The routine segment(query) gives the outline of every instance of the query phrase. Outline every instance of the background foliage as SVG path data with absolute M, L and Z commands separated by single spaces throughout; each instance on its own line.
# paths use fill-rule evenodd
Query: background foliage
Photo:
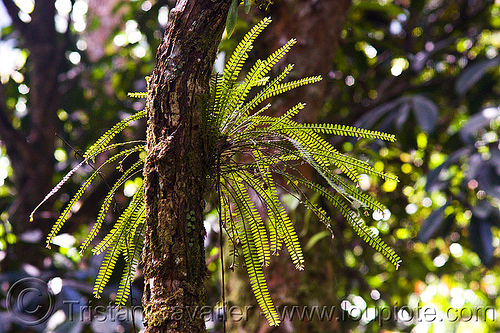
M 402 317 L 405 311 L 430 306 L 445 314 L 448 309 L 483 309 L 488 306 L 500 310 L 498 264 L 500 212 L 499 85 L 500 5 L 490 1 L 353 1 L 326 81 L 324 106 L 313 111 L 322 122 L 359 126 L 394 133 L 399 145 L 333 139 L 332 143 L 341 150 L 366 158 L 379 170 L 399 175 L 399 183 L 363 176 L 360 187 L 380 199 L 391 213 L 373 215 L 372 224 L 404 260 L 397 273 L 381 256 L 363 243 L 339 217 L 334 227 L 335 240 L 313 227 L 318 221 L 289 200 L 288 207 L 296 224 L 301 226 L 299 238 L 305 252 L 320 259 L 307 261 L 307 277 L 299 287 L 289 286 L 299 299 L 285 304 L 336 306 L 345 319 L 335 323 L 315 321 L 298 324 L 312 332 L 333 331 L 378 332 L 382 330 L 424 332 L 490 332 L 499 328 L 493 317 L 468 319 L 469 312 L 463 311 L 463 320 L 437 322 L 396 320 L 395 315 L 384 321 L 376 310 L 388 306 Z M 57 80 L 56 136 L 54 151 L 54 175 L 49 188 L 79 161 L 77 151 L 84 149 L 114 123 L 142 107 L 141 101 L 126 98 L 127 91 L 145 91 L 144 77 L 153 69 L 155 51 L 164 28 L 171 3 L 159 1 L 108 2 L 102 6 L 93 2 L 57 0 L 53 18 L 56 40 L 63 58 Z M 121 276 L 111 276 L 110 286 L 99 301 L 92 298 L 92 286 L 102 257 L 79 256 L 77 248 L 91 227 L 100 200 L 120 173 L 112 167 L 103 174 L 106 181 L 94 187 L 73 215 L 51 251 L 43 250 L 47 227 L 52 224 L 91 167 L 74 176 L 56 201 L 43 206 L 33 225 L 21 228 L 26 222 L 9 213 L 23 198 L 17 185 L 15 157 L 6 150 L 12 137 L 2 128 L 0 135 L 0 220 L 1 295 L 4 299 L 10 285 L 22 277 L 35 276 L 50 282 L 56 297 L 56 309 L 49 321 L 37 326 L 27 327 L 6 311 L 5 302 L 0 303 L 0 331 L 15 332 L 53 330 L 70 316 L 62 300 L 76 300 L 73 310 L 90 302 L 107 305 Z M 33 9 L 31 2 L 19 2 L 20 14 L 13 21 L 0 6 L 0 21 L 3 25 L 0 37 L 0 124 L 7 124 L 26 138 L 37 122 L 32 111 L 37 102 L 32 94 L 34 81 L 34 53 L 17 20 L 28 21 Z M 207 207 L 207 261 L 211 276 L 208 282 L 210 305 L 219 299 L 217 252 L 217 227 L 213 209 Z M 94 318 L 64 323 L 58 330 L 77 332 L 132 331 L 130 320 L 100 321 Z M 244 33 L 267 12 L 254 8 L 247 16 L 241 7 L 233 36 L 221 44 L 221 49 L 228 54 Z M 116 198 L 113 215 L 117 216 L 130 193 L 141 185 L 138 179 L 125 183 L 125 195 Z M 124 139 L 144 138 L 144 124 L 139 123 L 124 133 Z M 138 275 L 132 291 L 135 304 L 139 302 L 143 283 Z M 311 281 L 324 270 L 331 278 L 320 286 Z M 323 302 L 323 294 L 333 294 L 334 304 Z M 339 213 L 323 202 L 325 210 L 335 217 Z M 307 46 L 319 52 L 328 46 L 318 44 Z M 287 1 L 277 1 L 269 10 L 278 9 Z M 258 324 L 245 326 L 248 332 L 257 331 Z M 34 258 L 24 255 L 28 250 L 41 255 Z M 218 330 L 218 323 L 207 322 L 212 331 Z M 4 0 L 5 8 L 12 8 L 12 1 Z M 256 53 L 270 54 L 256 45 Z M 110 228 L 111 215 L 102 229 Z M 237 280 L 236 274 L 228 274 L 229 279 Z M 140 327 L 140 316 L 137 312 L 136 323 Z M 286 332 L 288 326 L 283 324 L 279 329 Z M 300 40 L 307 40 L 307 36 L 295 36 Z

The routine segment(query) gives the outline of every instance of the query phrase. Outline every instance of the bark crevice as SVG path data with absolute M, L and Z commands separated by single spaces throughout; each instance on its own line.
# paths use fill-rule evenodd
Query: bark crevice
M 143 300 L 147 332 L 206 332 L 204 320 L 201 316 L 188 316 L 188 309 L 204 306 L 206 301 L 204 283 L 207 273 L 205 262 L 204 244 L 205 230 L 203 224 L 203 198 L 207 168 L 204 160 L 201 115 L 203 106 L 200 102 L 208 92 L 209 80 L 231 0 L 215 1 L 194 1 L 180 0 L 171 12 L 168 26 L 157 53 L 157 64 L 149 82 L 147 107 L 149 115 L 147 137 L 148 153 L 144 169 L 146 204 L 146 226 L 144 254 L 145 290 Z

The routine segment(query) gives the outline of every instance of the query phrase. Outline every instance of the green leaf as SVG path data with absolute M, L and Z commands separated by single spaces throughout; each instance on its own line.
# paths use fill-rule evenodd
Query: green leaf
M 492 59 L 488 59 L 480 60 L 468 66 L 462 71 L 455 84 L 455 90 L 459 95 L 463 95 L 469 90 L 486 74 L 488 70 L 497 66 L 500 62 L 500 57 L 496 57 Z
M 238 0 L 232 0 L 229 10 L 226 22 L 226 30 L 227 38 L 229 38 L 232 34 L 235 28 L 237 19 L 237 12 L 238 4 L 239 6 Z

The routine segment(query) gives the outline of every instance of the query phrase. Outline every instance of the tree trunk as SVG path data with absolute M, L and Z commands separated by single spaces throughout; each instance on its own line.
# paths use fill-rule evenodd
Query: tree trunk
M 147 213 L 144 255 L 145 288 L 143 298 L 146 332 L 184 332 L 193 333 L 206 331 L 203 317 L 188 315 L 205 305 L 204 281 L 207 275 L 205 263 L 203 214 L 206 171 L 204 160 L 201 126 L 203 99 L 208 93 L 208 84 L 231 0 L 179 0 L 175 8 L 171 11 L 168 26 L 157 53 L 157 64 L 149 82 L 147 107 L 149 113 L 147 137 L 148 153 L 144 169 Z

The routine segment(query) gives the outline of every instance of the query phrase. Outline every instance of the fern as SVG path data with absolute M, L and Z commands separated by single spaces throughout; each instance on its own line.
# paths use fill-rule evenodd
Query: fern
M 314 213 L 330 232 L 332 221 L 326 212 L 306 196 L 305 188 L 322 196 L 335 207 L 361 239 L 378 251 L 398 268 L 401 260 L 394 250 L 384 243 L 363 220 L 363 210 L 385 211 L 385 207 L 369 195 L 360 191 L 357 183 L 361 172 L 389 180 L 397 180 L 396 176 L 375 170 L 369 163 L 341 153 L 321 136 L 325 134 L 395 142 L 395 136 L 386 133 L 336 124 L 299 124 L 292 118 L 306 107 L 301 102 L 287 111 L 280 118 L 262 115 L 272 104 L 261 105 L 265 100 L 301 86 L 318 82 L 322 77 L 316 76 L 284 82 L 294 65 L 287 65 L 282 72 L 272 79 L 267 75 L 296 42 L 293 38 L 264 60 L 258 60 L 240 81 L 240 74 L 257 37 L 272 21 L 267 17 L 248 32 L 229 59 L 223 73 L 214 75 L 210 83 L 210 95 L 203 115 L 205 154 L 210 170 L 208 177 L 218 191 L 220 224 L 227 234 L 234 268 L 239 258 L 243 261 L 249 276 L 251 287 L 259 305 L 270 325 L 279 325 L 279 319 L 268 289 L 263 268 L 268 265 L 272 255 L 277 255 L 284 246 L 297 270 L 304 269 L 305 263 L 298 235 L 279 197 L 281 191 L 287 191 Z M 111 187 L 100 209 L 95 223 L 81 247 L 81 253 L 92 243 L 102 224 L 114 197 L 125 181 L 139 172 L 144 162 L 140 153 L 146 150 L 145 141 L 119 142 L 112 143 L 113 139 L 134 121 L 146 116 L 147 112 L 143 110 L 119 122 L 99 138 L 84 154 L 84 159 L 63 178 L 46 197 L 37 208 L 58 191 L 81 166 L 94 161 L 99 154 L 110 153 L 107 160 L 88 177 L 58 218 L 47 238 L 47 247 L 59 231 L 86 190 L 107 165 L 118 162 L 121 169 L 123 160 L 132 155 L 138 158 Z M 91 250 L 95 255 L 106 252 L 94 286 L 94 296 L 100 298 L 120 256 L 124 257 L 125 265 L 117 292 L 116 305 L 124 305 L 129 295 L 134 273 L 140 259 L 144 234 L 145 202 L 142 185 L 108 234 Z M 327 188 L 306 179 L 298 168 L 304 164 L 311 166 L 329 184 Z M 132 98 L 147 98 L 147 93 L 129 93 Z M 286 185 L 274 181 L 277 175 L 285 180 Z M 263 208 L 263 215 L 257 209 L 259 203 Z
M 147 114 L 146 109 L 138 112 L 133 115 L 128 117 L 115 125 L 96 141 L 84 154 L 84 159 L 89 157 L 93 159 L 96 154 L 102 147 L 106 147 L 113 138 L 119 133 L 129 126 L 130 123 L 136 120 L 146 117 Z
M 262 242 L 268 242 L 271 254 L 277 254 L 283 243 L 297 269 L 303 269 L 304 261 L 297 234 L 279 199 L 277 188 L 272 175 L 277 174 L 287 180 L 291 188 L 285 190 L 295 192 L 300 196 L 300 200 L 320 218 L 330 231 L 330 219 L 322 209 L 307 199 L 300 187 L 305 186 L 325 197 L 344 217 L 359 236 L 376 250 L 383 254 L 397 268 L 400 262 L 399 256 L 377 236 L 363 221 L 360 209 L 382 211 L 386 208 L 370 196 L 358 190 L 357 183 L 361 172 L 387 179 L 398 180 L 395 176 L 377 171 L 367 163 L 341 153 L 319 135 L 328 134 L 362 138 L 396 141 L 393 135 L 371 130 L 333 124 L 299 124 L 291 119 L 304 108 L 305 104 L 298 104 L 279 117 L 263 116 L 262 112 L 270 106 L 258 107 L 264 100 L 298 87 L 319 81 L 322 77 L 316 76 L 283 83 L 283 79 L 293 70 L 293 65 L 289 65 L 274 79 L 267 79 L 267 74 L 295 43 L 293 38 L 265 60 L 259 60 L 251 67 L 242 81 L 236 81 L 253 42 L 268 22 L 267 18 L 248 33 L 229 60 L 222 77 L 216 76 L 211 82 L 210 104 L 204 116 L 207 136 L 207 156 L 215 156 L 213 174 L 219 174 L 220 186 L 224 189 L 221 193 L 221 221 L 229 236 L 233 254 L 237 251 L 238 243 L 241 248 L 245 265 L 249 274 L 251 286 L 257 301 L 271 326 L 279 323 L 274 305 L 269 295 L 262 269 L 268 263 L 267 248 Z M 305 179 L 298 170 L 297 166 L 304 163 L 310 165 L 328 182 L 331 191 Z M 265 210 L 265 215 L 260 218 L 249 193 L 258 198 Z M 246 99 L 254 88 L 262 88 L 253 93 L 254 98 Z M 343 178 L 336 170 L 340 170 L 347 179 Z

